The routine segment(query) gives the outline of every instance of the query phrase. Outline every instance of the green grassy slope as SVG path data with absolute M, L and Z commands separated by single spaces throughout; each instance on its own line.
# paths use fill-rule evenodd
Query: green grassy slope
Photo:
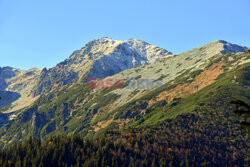
M 197 114 L 204 113 L 212 111 L 227 111 L 230 107 L 230 103 L 233 99 L 233 97 L 240 99 L 250 104 L 250 87 L 249 89 L 250 81 L 249 75 L 250 73 L 250 64 L 248 63 L 239 69 L 227 72 L 218 77 L 215 83 L 212 84 L 193 94 L 186 98 L 180 99 L 175 100 L 163 107 L 154 106 L 147 109 L 147 114 L 144 115 L 134 119 L 130 124 L 130 126 L 136 126 L 138 127 L 152 125 L 165 120 L 175 117 L 180 114 L 185 113 L 192 113 Z

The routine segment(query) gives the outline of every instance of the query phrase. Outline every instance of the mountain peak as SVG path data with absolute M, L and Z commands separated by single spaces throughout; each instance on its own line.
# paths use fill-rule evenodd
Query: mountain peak
M 111 38 L 107 37 L 104 37 L 100 38 L 92 40 L 85 45 L 98 44 L 100 44 L 110 42 L 114 42 L 118 40 L 114 40 Z
M 215 41 L 214 41 L 210 43 L 204 45 L 198 48 L 194 49 L 195 50 L 203 50 L 204 52 L 215 53 L 219 53 L 224 54 L 231 53 L 246 52 L 246 47 L 245 47 L 238 45 L 230 43 L 224 40 L 217 40 Z
M 0 67 L 0 69 L 4 70 L 2 69 L 7 70 L 12 70 L 17 71 L 15 70 L 20 70 L 20 69 L 9 66 L 3 66 L 5 67 Z
M 116 40 L 106 37 L 98 39 L 92 40 L 79 50 L 75 51 L 69 58 L 52 68 L 47 70 L 43 70 L 40 79 L 38 86 L 34 94 L 38 95 L 47 90 L 56 89 L 52 86 L 54 85 L 58 88 L 67 84 L 77 82 L 86 76 L 91 77 L 103 78 L 109 76 L 113 75 L 122 71 L 128 69 L 142 65 L 151 63 L 159 60 L 169 55 L 172 55 L 172 53 L 166 50 L 153 45 L 147 43 L 141 40 L 130 39 L 126 41 Z
M 108 37 L 103 37 L 99 39 L 103 40 L 114 40 L 112 38 Z
M 216 42 L 223 45 L 223 51 L 222 49 L 221 53 L 224 54 L 232 52 L 234 53 L 241 52 L 246 52 L 247 47 L 237 45 L 237 44 L 230 43 L 224 40 L 216 40 L 218 41 L 214 41 Z
M 0 80 L 5 80 L 3 79 L 11 78 L 22 72 L 22 70 L 8 66 L 4 66 L 6 67 L 0 67 Z
M 223 44 L 230 43 L 224 40 L 217 40 L 210 43 L 225 43 Z

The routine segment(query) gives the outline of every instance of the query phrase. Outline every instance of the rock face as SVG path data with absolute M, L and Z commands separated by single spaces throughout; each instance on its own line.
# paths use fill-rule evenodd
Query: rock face
M 224 54 L 232 52 L 235 53 L 242 52 L 246 52 L 247 47 L 243 47 L 235 44 L 232 44 L 222 40 L 218 40 L 220 41 L 215 41 L 224 45 L 223 46 L 224 50 L 220 53 Z
M 132 39 L 124 42 L 120 41 L 116 41 L 114 45 L 102 56 L 97 59 L 94 63 L 92 68 L 89 73 L 88 76 L 93 77 L 102 78 L 113 75 L 124 70 L 151 63 L 155 62 L 159 60 L 172 54 L 172 53 L 160 48 L 151 45 L 145 42 L 138 40 L 134 40 Z
M 10 67 L 5 67 L 1 68 L 0 66 L 0 95 L 1 99 L 0 103 L 0 107 L 5 106 L 11 105 L 12 103 L 20 97 L 20 94 L 16 92 L 8 91 L 7 92 L 8 83 L 7 81 L 14 77 L 18 75 L 22 72 L 21 70 Z
M 14 77 L 15 76 L 16 76 L 22 72 L 21 70 L 15 68 L 9 67 L 5 67 L 1 68 L 0 66 L 0 90 L 4 90 L 8 85 L 7 86 L 6 80 Z
M 172 55 L 172 53 L 166 50 L 149 44 L 140 40 L 136 40 L 132 39 L 125 41 L 113 40 L 109 38 L 101 38 L 90 42 L 83 48 L 74 52 L 69 58 L 50 69 L 43 69 L 41 76 L 39 80 L 39 85 L 35 88 L 34 96 L 47 92 L 51 90 L 59 88 L 65 85 L 73 83 L 78 81 L 82 81 L 81 79 L 87 76 L 90 77 L 104 78 L 104 77 L 113 75 L 127 69 L 150 63 L 157 61 L 167 56 Z
M 35 100 L 32 95 L 32 91 L 35 85 L 37 85 L 38 78 L 41 70 L 34 68 L 26 71 L 10 67 L 2 67 L 4 68 L 0 68 L 0 95 L 2 98 L 0 102 L 0 107 L 11 105 L 11 106 L 8 111 L 12 111 L 20 109 L 31 104 Z
M 217 40 L 217 41 L 212 42 L 200 47 L 194 49 L 183 53 L 179 55 L 186 55 L 191 56 L 195 55 L 206 56 L 212 56 L 219 53 L 224 54 L 232 52 L 235 53 L 242 52 L 246 52 L 246 50 L 247 48 L 221 40 Z

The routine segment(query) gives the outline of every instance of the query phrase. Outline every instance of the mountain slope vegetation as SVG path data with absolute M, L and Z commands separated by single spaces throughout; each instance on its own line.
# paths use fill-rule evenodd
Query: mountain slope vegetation
M 50 69 L 45 69 L 41 71 L 34 69 L 28 72 L 17 71 L 6 80 L 0 78 L 1 84 L 5 91 L 10 88 L 14 91 L 24 89 L 21 93 L 26 92 L 31 98 L 28 104 L 18 105 L 17 110 L 10 110 L 14 103 L 4 107 L 1 114 L 0 145 L 3 150 L 0 154 L 0 165 L 5 166 L 91 166 L 208 166 L 247 166 L 248 160 L 247 153 L 250 139 L 245 138 L 247 131 L 240 127 L 241 118 L 237 117 L 233 112 L 234 108 L 229 103 L 235 98 L 250 104 L 249 74 L 250 70 L 250 54 L 245 52 L 245 48 L 221 40 L 210 43 L 179 55 L 173 55 L 167 51 L 139 40 L 116 41 L 108 38 L 101 39 L 92 41 L 83 48 L 73 53 L 70 58 Z M 90 76 L 100 78 L 104 81 L 111 79 L 119 79 L 124 81 L 119 89 L 89 89 L 85 80 Z M 162 86 L 155 88 L 147 88 L 147 82 L 144 82 L 144 88 L 138 88 L 139 82 L 135 82 L 135 88 L 128 87 L 131 81 L 145 80 L 151 80 L 155 85 L 159 80 Z M 15 86 L 22 82 L 22 87 Z M 18 100 L 23 100 L 25 93 Z
M 193 72 L 189 71 L 181 75 L 171 82 L 164 84 L 162 88 L 146 92 L 140 97 L 131 101 L 126 104 L 116 108 L 111 109 L 114 102 L 119 96 L 119 94 L 114 94 L 112 89 L 102 90 L 94 90 L 86 89 L 86 84 L 79 84 L 72 87 L 65 88 L 60 91 L 51 93 L 40 97 L 34 105 L 22 112 L 18 113 L 16 119 L 11 120 L 8 124 L 1 129 L 2 142 L 12 142 L 32 136 L 40 138 L 48 138 L 51 134 L 66 135 L 80 134 L 83 136 L 96 136 L 111 128 L 122 128 L 130 126 L 142 126 L 154 124 L 176 116 L 182 113 L 195 112 L 203 108 L 206 110 L 218 110 L 218 108 L 211 108 L 217 105 L 211 104 L 205 104 L 216 99 L 225 105 L 220 109 L 226 112 L 226 106 L 228 106 L 232 96 L 243 98 L 243 100 L 248 100 L 249 88 L 245 88 L 248 80 L 245 77 L 243 84 L 238 85 L 236 79 L 240 79 L 236 75 L 235 70 L 247 65 L 239 65 L 241 61 L 248 60 L 249 55 L 245 52 L 240 54 L 230 54 L 219 56 L 213 59 L 212 65 L 208 65 L 203 71 Z M 217 78 L 223 76 L 229 77 L 225 81 Z M 213 74 L 205 80 L 203 75 Z M 238 65 L 232 66 L 232 61 L 228 60 L 233 60 Z M 213 85 L 219 85 L 218 88 L 211 89 Z M 204 91 L 208 91 L 208 93 L 200 93 Z M 229 59 L 235 57 L 238 59 Z
M 22 144 L 15 144 L 9 148 L 4 149 L 0 154 L 0 163 L 4 166 L 12 165 L 35 166 L 66 166 L 70 165 L 77 166 L 236 166 L 247 166 L 248 162 L 248 149 L 249 141 L 244 136 L 246 131 L 241 128 L 238 119 L 234 114 L 231 107 L 228 105 L 233 96 L 249 101 L 249 89 L 241 86 L 249 84 L 248 76 L 250 69 L 248 63 L 240 68 L 218 78 L 216 82 L 192 95 L 182 99 L 178 99 L 171 103 L 167 104 L 165 108 L 161 111 L 162 107 L 150 108 L 151 112 L 143 117 L 133 122 L 126 128 L 122 130 L 113 129 L 107 131 L 95 139 L 85 139 L 76 136 L 68 137 L 51 137 L 44 141 L 29 139 Z M 191 112 L 183 112 L 179 108 L 189 108 L 193 108 Z M 159 117 L 161 121 L 152 120 L 153 117 Z M 170 112 L 178 112 L 174 118 Z M 172 105 L 178 102 L 178 105 Z

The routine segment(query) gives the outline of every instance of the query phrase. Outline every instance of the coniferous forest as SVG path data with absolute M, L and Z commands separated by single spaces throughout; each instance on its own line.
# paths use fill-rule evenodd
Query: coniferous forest
M 19 167 L 24 166 L 47 166 L 61 166 L 66 167 L 77 166 L 249 166 L 248 148 L 249 141 L 242 136 L 246 132 L 237 126 L 231 130 L 228 128 L 231 124 L 222 119 L 218 120 L 221 124 L 213 120 L 213 115 L 199 116 L 192 114 L 179 115 L 175 120 L 170 120 L 153 127 L 134 129 L 127 129 L 122 131 L 116 130 L 109 130 L 103 135 L 95 139 L 88 139 L 77 136 L 67 137 L 58 136 L 52 137 L 45 141 L 31 138 L 22 143 L 13 143 L 11 147 L 4 149 L 0 154 L 0 166 L 6 167 L 9 166 L 15 166 Z M 234 116 L 229 114 L 227 119 L 233 121 L 237 121 Z M 218 126 L 216 130 L 214 126 Z

